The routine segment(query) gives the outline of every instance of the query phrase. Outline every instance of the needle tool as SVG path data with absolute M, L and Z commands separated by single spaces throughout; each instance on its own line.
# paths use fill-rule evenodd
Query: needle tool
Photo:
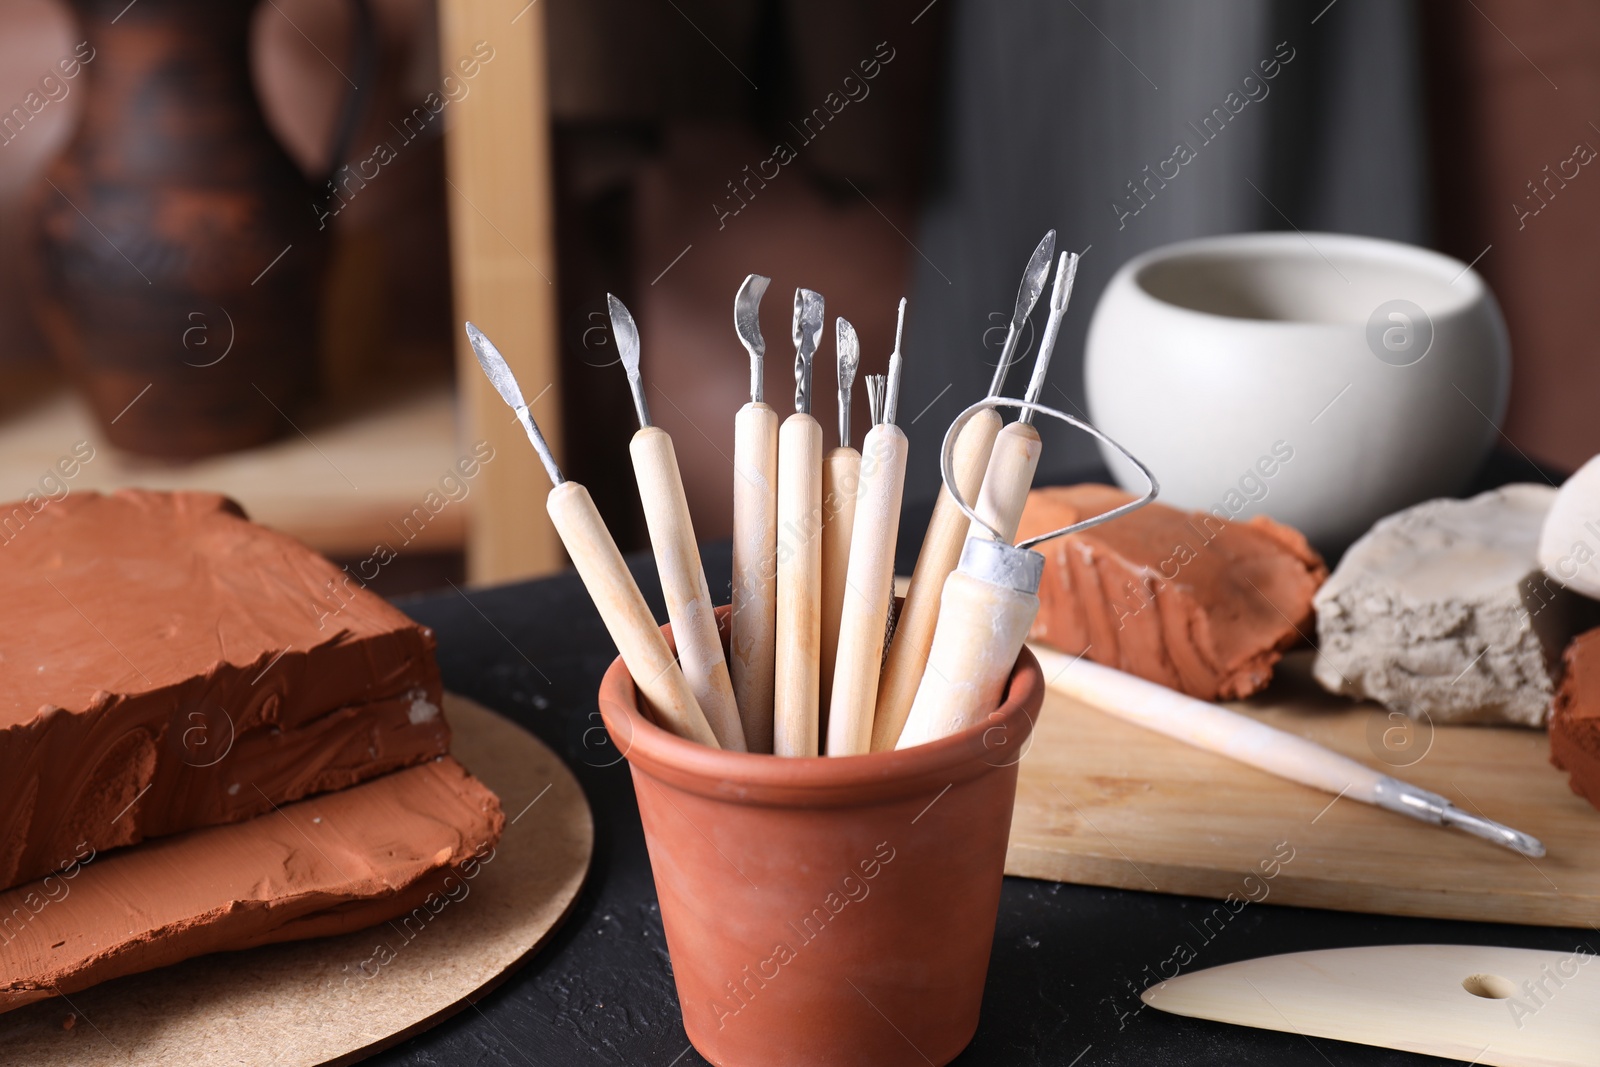
M 875 424 L 864 439 L 849 559 L 847 585 L 839 633 L 838 653 L 828 720 L 827 749 L 828 756 L 855 755 L 870 751 L 886 624 L 893 595 L 893 570 L 908 450 L 906 434 L 895 424 L 902 369 L 902 339 L 906 301 L 899 301 L 895 346 L 890 358 L 887 378 L 870 377 Z

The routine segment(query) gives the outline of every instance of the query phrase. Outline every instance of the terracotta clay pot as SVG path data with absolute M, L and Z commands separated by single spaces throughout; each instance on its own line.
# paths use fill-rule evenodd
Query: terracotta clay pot
M 619 657 L 602 680 L 598 703 L 609 734 L 630 763 L 686 1031 L 699 1052 L 718 1067 L 924 1066 L 952 1061 L 975 1034 L 994 932 L 1018 770 L 1045 689 L 1038 662 L 1024 649 L 1008 683 L 1003 703 L 983 725 L 917 748 L 849 757 L 790 759 L 709 749 L 666 733 L 641 712 L 636 687 Z M 726 636 L 727 607 L 717 610 Z

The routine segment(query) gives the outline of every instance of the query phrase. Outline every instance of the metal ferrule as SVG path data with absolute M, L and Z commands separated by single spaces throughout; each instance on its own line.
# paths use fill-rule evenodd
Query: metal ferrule
M 982 537 L 969 537 L 964 543 L 958 567 L 959 572 L 984 582 L 1017 592 L 1036 596 L 1041 584 L 1045 558 L 1039 553 Z

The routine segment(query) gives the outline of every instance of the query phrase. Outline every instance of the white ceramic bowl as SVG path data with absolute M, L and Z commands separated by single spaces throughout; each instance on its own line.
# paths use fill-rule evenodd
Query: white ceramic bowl
M 1480 276 L 1455 259 L 1408 245 L 1356 236 L 1286 232 L 1233 235 L 1178 243 L 1138 256 L 1118 270 L 1099 301 L 1088 334 L 1085 367 L 1089 412 L 1096 425 L 1154 469 L 1165 503 L 1240 519 L 1262 513 L 1298 528 L 1322 551 L 1339 552 L 1382 516 L 1423 500 L 1462 491 L 1492 446 L 1505 411 L 1509 379 L 1509 344 L 1499 307 Z M 1114 452 L 1101 450 L 1121 485 L 1132 490 L 1144 483 Z

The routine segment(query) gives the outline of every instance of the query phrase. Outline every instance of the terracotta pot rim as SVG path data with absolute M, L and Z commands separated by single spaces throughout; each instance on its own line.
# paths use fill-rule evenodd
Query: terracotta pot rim
M 763 806 L 825 807 L 888 800 L 967 780 L 994 768 L 1019 761 L 1044 700 L 1043 670 L 1025 646 L 1008 679 L 1002 703 L 986 720 L 960 733 L 912 748 L 841 757 L 787 758 L 714 749 L 680 738 L 656 725 L 640 710 L 638 690 L 619 655 L 602 678 L 598 696 L 599 708 L 608 732 L 630 764 L 656 778 L 699 795 Z M 671 643 L 670 625 L 662 628 Z

